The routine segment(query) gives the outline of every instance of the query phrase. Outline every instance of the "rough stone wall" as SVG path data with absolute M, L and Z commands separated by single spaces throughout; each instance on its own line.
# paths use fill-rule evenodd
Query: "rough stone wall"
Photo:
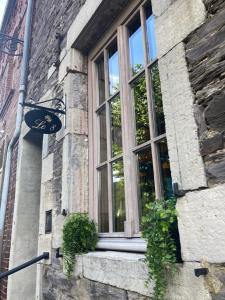
M 60 45 L 61 51 L 66 43 L 66 33 L 69 27 L 75 18 L 81 7 L 85 2 L 85 0 L 70 0 L 66 1 L 56 0 L 41 0 L 39 1 L 35 1 L 35 5 L 33 25 L 32 45 L 31 49 L 30 72 L 29 96 L 37 102 L 44 93 L 56 84 L 58 72 L 54 72 L 53 76 L 48 81 L 48 71 L 53 62 L 57 60 L 57 50 L 56 33 L 60 33 L 62 37 Z
M 193 91 L 195 95 L 195 103 L 194 101 L 196 119 L 198 126 L 198 130 L 200 142 L 201 152 L 204 159 L 209 186 L 225 182 L 225 151 L 224 147 L 225 129 L 225 104 L 224 100 L 225 94 L 225 76 L 224 72 L 225 62 L 225 2 L 222 0 L 205 0 L 208 16 L 206 21 L 199 29 L 189 36 L 186 42 L 186 54 L 189 70 L 190 79 Z
M 12 225 L 13 217 L 14 205 L 15 193 L 16 185 L 15 187 L 16 177 L 17 158 L 18 150 L 18 144 L 14 149 L 13 154 L 13 158 L 12 162 L 10 180 L 9 193 L 6 211 L 6 215 L 5 220 L 3 235 L 2 253 L 1 266 L 1 272 L 3 272 L 8 271 L 9 263 L 10 251 L 11 243 Z M 7 298 L 7 282 L 8 282 L 7 278 L 4 278 L 4 279 L 0 281 L 0 299 L 2 300 L 6 300 Z

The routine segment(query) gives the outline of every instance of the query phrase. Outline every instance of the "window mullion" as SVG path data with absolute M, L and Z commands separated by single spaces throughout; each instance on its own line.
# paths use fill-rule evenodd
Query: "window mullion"
M 122 133 L 124 170 L 125 190 L 126 216 L 125 228 L 125 232 L 126 236 L 130 237 L 139 230 L 138 205 L 137 196 L 136 173 L 136 169 L 135 156 L 131 150 L 134 145 L 134 128 L 132 118 L 132 113 L 130 88 L 128 83 L 129 77 L 129 63 L 128 59 L 129 55 L 128 48 L 128 39 L 127 28 L 124 26 L 120 26 L 118 29 L 118 45 L 120 65 L 120 76 L 122 84 L 121 85 L 121 105 Z
M 106 120 L 107 140 L 107 158 L 108 164 L 107 162 L 108 178 L 108 200 L 109 220 L 109 233 L 113 233 L 113 217 L 112 198 L 112 171 L 111 164 L 109 161 L 111 158 L 111 143 L 110 124 L 110 106 L 109 102 L 106 102 Z M 104 51 L 104 61 L 105 81 L 105 94 L 107 100 L 109 97 L 109 83 L 108 64 L 108 52 L 105 48 Z
M 140 9 L 141 22 L 143 35 L 144 52 L 145 64 L 145 71 L 147 90 L 148 111 L 149 117 L 150 135 L 152 140 L 155 136 L 156 130 L 156 120 L 154 112 L 154 101 L 152 91 L 152 82 L 150 72 L 147 66 L 148 64 L 148 48 L 147 37 L 146 20 L 146 16 L 144 7 L 142 6 Z M 152 156 L 154 175 L 154 179 L 156 198 L 161 198 L 162 194 L 162 189 L 160 177 L 160 170 L 158 152 L 157 146 L 155 142 L 151 141 Z

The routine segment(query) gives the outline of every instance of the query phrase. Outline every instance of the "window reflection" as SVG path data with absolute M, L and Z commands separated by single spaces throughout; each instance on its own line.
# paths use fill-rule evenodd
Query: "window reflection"
M 157 135 L 160 135 L 165 133 L 165 122 L 163 108 L 162 97 L 161 88 L 160 77 L 159 73 L 158 66 L 156 63 L 152 68 L 151 72 L 152 80 L 152 85 L 154 101 L 155 114 L 156 114 Z
M 110 104 L 111 120 L 111 132 L 112 150 L 111 148 L 112 153 L 112 157 L 116 156 L 122 153 L 122 137 L 121 118 L 121 106 L 120 97 L 118 96 L 112 100 Z
M 146 203 L 150 201 L 154 201 L 155 199 L 154 177 L 153 170 L 153 165 L 152 161 L 151 148 L 148 148 L 141 151 L 137 154 L 137 167 L 138 183 L 139 215 L 140 220 L 142 219 L 141 218 L 144 213 Z
M 148 111 L 147 97 L 146 80 L 144 76 L 142 76 L 134 83 L 133 88 L 133 93 L 134 103 L 135 113 L 136 133 L 136 144 L 139 145 L 145 142 L 147 142 L 150 138 L 149 124 Z
M 109 223 L 108 204 L 108 184 L 107 165 L 100 170 L 99 171 L 99 231 L 103 233 L 109 231 Z
M 129 31 L 129 44 L 130 56 L 130 60 L 132 75 L 134 75 L 138 73 L 144 66 L 144 53 L 142 35 L 142 31 L 140 18 L 141 17 L 137 16 L 133 23 L 128 27 Z
M 117 43 L 110 48 L 108 52 L 109 54 L 108 66 L 109 70 L 109 90 L 110 96 L 114 95 L 118 90 L 119 92 L 119 59 L 117 47 Z
M 116 232 L 123 232 L 124 230 L 124 222 L 126 217 L 125 212 L 125 205 L 124 184 L 124 179 L 123 162 L 122 160 L 118 160 L 112 163 L 112 177 L 113 183 L 112 187 L 113 203 L 113 231 Z
M 104 57 L 102 56 L 97 63 L 98 78 L 98 82 L 99 98 L 99 105 L 101 105 L 105 100 L 105 82 L 104 65 Z
M 167 199 L 173 197 L 172 181 L 170 169 L 169 157 L 168 152 L 166 140 L 162 140 L 162 141 L 158 143 L 159 155 L 160 160 L 161 174 L 163 185 L 163 190 L 164 198 Z
M 107 138 L 106 121 L 106 112 L 105 107 L 98 113 L 99 121 L 100 139 L 100 163 L 106 161 L 107 159 Z
M 157 57 L 156 39 L 155 34 L 155 18 L 152 14 L 152 12 L 151 7 L 146 7 L 146 22 L 147 32 L 148 50 L 148 54 L 151 61 L 154 61 Z

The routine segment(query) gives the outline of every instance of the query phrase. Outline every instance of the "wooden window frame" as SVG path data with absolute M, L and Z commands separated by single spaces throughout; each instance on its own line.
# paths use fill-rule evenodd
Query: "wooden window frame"
M 125 202 L 126 210 L 126 215 L 125 228 L 124 233 L 112 232 L 112 199 L 111 168 L 108 167 L 108 187 L 109 221 L 109 233 L 99 233 L 99 237 L 140 237 L 138 210 L 136 164 L 135 154 L 142 149 L 151 146 L 152 159 L 154 175 L 155 193 L 157 198 L 162 197 L 162 184 L 158 153 L 157 148 L 158 143 L 166 138 L 166 134 L 156 136 L 156 118 L 153 107 L 154 103 L 152 92 L 152 87 L 150 71 L 153 65 L 157 63 L 157 59 L 149 63 L 148 54 L 148 47 L 145 8 L 147 1 L 135 0 L 126 9 L 125 13 L 121 14 L 101 40 L 90 53 L 88 59 L 88 75 L 89 127 L 89 184 L 90 190 L 89 201 L 90 217 L 98 222 L 98 178 L 96 169 L 106 164 L 109 166 L 113 161 L 121 157 L 124 157 Z M 108 91 L 108 82 L 107 49 L 116 38 L 117 41 L 119 57 L 120 75 L 120 88 L 122 132 L 123 153 L 120 155 L 111 159 L 110 146 L 109 134 L 110 127 L 109 118 L 107 118 L 107 161 L 102 164 L 98 164 L 97 134 L 98 125 L 96 113 L 106 104 L 106 115 L 109 116 L 109 102 L 116 96 L 111 97 L 106 93 L 106 101 L 97 108 L 98 93 L 97 82 L 97 72 L 96 61 L 104 52 L 104 69 L 106 78 L 105 85 L 105 90 Z M 150 140 L 143 144 L 131 147 L 133 138 L 134 126 L 132 119 L 132 109 L 129 103 L 131 100 L 131 84 L 143 75 L 145 75 L 147 88 L 148 113 L 150 133 Z M 129 57 L 128 32 L 127 26 L 130 22 L 139 12 L 142 31 L 142 37 L 144 44 L 144 60 L 145 66 L 139 73 L 131 77 L 129 73 L 130 67 Z

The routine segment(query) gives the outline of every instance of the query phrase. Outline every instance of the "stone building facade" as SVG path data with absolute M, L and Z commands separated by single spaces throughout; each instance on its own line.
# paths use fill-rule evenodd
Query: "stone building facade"
M 33 18 L 31 56 L 29 64 L 29 81 L 27 98 L 39 102 L 54 98 L 62 98 L 66 104 L 66 116 L 62 118 L 63 128 L 54 135 L 38 135 L 31 131 L 24 122 L 18 145 L 18 154 L 15 187 L 15 197 L 9 269 L 46 251 L 50 253 L 50 258 L 9 277 L 7 299 L 41 299 L 152 299 L 154 282 L 146 288 L 147 270 L 143 259 L 147 244 L 140 238 L 139 227 L 141 206 L 140 202 L 145 200 L 143 187 L 148 188 L 148 195 L 167 196 L 171 194 L 171 182 L 177 183 L 181 193 L 177 201 L 179 230 L 183 263 L 178 265 L 177 275 L 168 279 L 167 300 L 216 300 L 225 299 L 225 253 L 224 224 L 225 217 L 224 156 L 224 49 L 224 35 L 225 5 L 223 0 L 111 0 L 89 0 L 63 1 L 46 1 L 35 1 Z M 63 260 L 56 257 L 56 250 L 62 246 L 62 229 L 66 214 L 77 212 L 87 212 L 99 225 L 99 240 L 96 251 L 79 257 L 72 280 L 68 281 L 63 270 Z M 207 276 L 195 277 L 194 268 L 206 267 L 210 270 Z M 46 216 L 49 212 L 52 219 L 52 232 L 46 232 Z M 139 104 L 146 124 L 138 122 Z M 139 103 L 140 83 L 146 87 Z M 155 87 L 154 83 L 159 76 L 161 84 Z M 168 146 L 169 162 L 167 156 L 165 140 Z M 165 115 L 165 127 L 162 115 L 162 107 Z M 117 114 L 113 113 L 113 107 L 117 107 Z M 118 106 L 121 108 L 118 121 Z M 138 177 L 139 186 L 135 184 Z

